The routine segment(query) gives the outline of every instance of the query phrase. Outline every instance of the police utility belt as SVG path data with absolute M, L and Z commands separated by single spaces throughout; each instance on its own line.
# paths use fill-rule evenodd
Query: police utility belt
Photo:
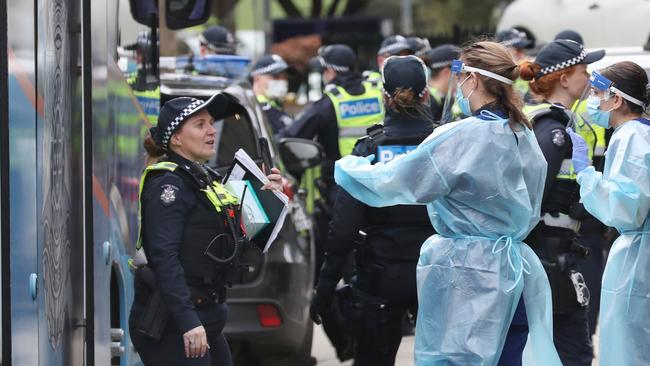
M 560 213 L 553 215 L 549 213 L 544 213 L 541 218 L 541 220 L 546 226 L 567 229 L 572 231 L 578 233 L 581 225 L 581 221 L 575 219 L 566 214 Z

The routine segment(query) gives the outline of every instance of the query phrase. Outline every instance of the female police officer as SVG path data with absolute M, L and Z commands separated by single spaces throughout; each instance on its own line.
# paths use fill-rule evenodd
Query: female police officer
M 524 61 L 521 66 L 521 77 L 525 80 L 532 80 L 530 87 L 535 94 L 543 97 L 543 103 L 527 106 L 524 110 L 534 125 L 535 134 L 548 165 L 541 209 L 542 219 L 530 235 L 527 241 L 540 257 L 545 265 L 552 291 L 554 318 L 554 341 L 564 365 L 590 365 L 593 355 L 588 325 L 587 308 L 589 299 L 584 282 L 576 258 L 585 252 L 575 242 L 584 215 L 578 215 L 579 198 L 575 172 L 571 164 L 571 154 L 570 141 L 565 130 L 571 119 L 569 108 L 580 98 L 588 84 L 587 65 L 604 57 L 604 50 L 588 53 L 579 43 L 568 40 L 556 40 L 544 46 L 539 52 L 534 63 Z
M 215 154 L 216 141 L 214 119 L 225 115 L 229 98 L 219 93 L 206 101 L 185 97 L 175 98 L 165 103 L 161 109 L 157 127 L 151 129 L 144 142 L 145 148 L 150 158 L 164 157 L 158 163 L 150 165 L 145 169 L 140 185 L 141 225 L 139 243 L 146 253 L 148 265 L 137 270 L 135 278 L 135 298 L 129 321 L 131 339 L 145 365 L 231 365 L 232 361 L 227 343 L 221 332 L 226 321 L 225 286 L 230 280 L 230 276 L 237 268 L 236 256 L 240 253 L 243 236 L 238 223 L 237 200 L 219 184 L 217 175 L 202 164 Z M 277 189 L 281 187 L 281 178 L 275 169 L 266 188 Z
M 496 365 L 505 342 L 509 326 L 523 293 L 530 332 L 530 341 L 536 361 L 544 365 L 560 365 L 559 359 L 553 346 L 550 331 L 550 290 L 540 262 L 533 252 L 521 241 L 538 221 L 546 164 L 526 118 L 519 109 L 520 102 L 511 85 L 519 75 L 519 69 L 504 46 L 491 42 L 477 42 L 463 49 L 461 56 L 452 66 L 453 76 L 460 82 L 456 89 L 457 102 L 463 112 L 471 117 L 439 127 L 412 152 L 387 163 L 371 164 L 368 158 L 353 156 L 344 157 L 336 163 L 335 177 L 338 184 L 355 198 L 371 206 L 382 207 L 400 204 L 426 204 L 431 221 L 438 234 L 431 237 L 423 244 L 417 268 L 418 311 L 415 340 L 415 359 L 417 365 L 449 364 L 468 365 Z
M 648 78 L 643 68 L 629 61 L 615 64 L 598 73 L 592 73 L 592 92 L 587 103 L 588 113 L 594 122 L 606 128 L 615 128 L 605 158 L 605 167 L 602 174 L 590 166 L 586 142 L 578 135 L 569 129 L 570 136 L 573 143 L 573 165 L 578 174 L 577 180 L 580 186 L 580 196 L 586 209 L 605 224 L 616 228 L 622 234 L 612 245 L 603 276 L 600 318 L 600 340 L 599 359 L 601 365 L 650 365 L 650 350 L 647 345 L 650 334 L 650 274 L 650 221 L 648 217 L 650 206 L 650 121 L 642 117 L 650 100 Z
M 355 365 L 393 365 L 402 337 L 401 320 L 409 310 L 415 315 L 417 308 L 415 269 L 421 244 L 434 232 L 423 205 L 404 205 L 379 208 L 368 207 L 342 190 L 337 194 L 325 252 L 325 256 L 311 310 L 313 321 L 320 323 L 320 314 L 333 298 L 336 286 L 343 274 L 343 269 L 351 252 L 357 249 L 356 278 L 351 301 L 358 301 L 364 309 L 355 327 L 360 332 L 356 338 Z M 386 59 L 382 68 L 385 105 L 393 111 L 385 118 L 383 126 L 377 125 L 368 129 L 368 135 L 357 142 L 352 155 L 363 156 L 375 154 L 377 162 L 387 162 L 416 148 L 433 130 L 434 125 L 427 113 L 428 92 L 426 67 L 422 60 L 414 56 L 393 56 Z M 358 239 L 360 229 L 367 235 L 362 243 Z M 364 300 L 374 297 L 377 301 L 363 301 L 361 294 L 367 294 Z

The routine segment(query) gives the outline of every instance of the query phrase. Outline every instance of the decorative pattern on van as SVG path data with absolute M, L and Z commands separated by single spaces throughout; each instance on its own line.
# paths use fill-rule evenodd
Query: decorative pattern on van
M 61 345 L 65 327 L 67 299 L 70 293 L 70 245 L 72 224 L 70 214 L 70 192 L 69 188 L 71 169 L 65 165 L 70 163 L 71 117 L 71 102 L 70 67 L 69 34 L 67 21 L 68 11 L 64 0 L 52 0 L 49 5 L 49 18 L 46 22 L 47 34 L 52 36 L 45 39 L 45 86 L 44 90 L 45 100 L 45 131 L 43 135 L 43 193 L 44 197 L 43 212 L 43 260 L 45 303 L 45 313 L 50 346 L 55 350 Z M 82 253 L 75 253 L 76 259 L 82 259 Z M 76 260 L 82 266 L 82 260 Z

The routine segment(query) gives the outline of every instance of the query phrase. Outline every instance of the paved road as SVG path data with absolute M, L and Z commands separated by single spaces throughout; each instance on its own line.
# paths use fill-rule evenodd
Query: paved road
M 341 364 L 336 357 L 334 349 L 329 342 L 321 326 L 314 326 L 314 335 L 312 347 L 312 354 L 318 361 L 317 365 L 320 366 L 339 366 L 338 365 L 351 366 L 352 362 L 351 360 Z M 396 364 L 398 366 L 410 366 L 414 364 L 413 359 L 414 339 L 413 335 L 408 337 L 404 337 L 397 355 Z
M 336 357 L 334 349 L 329 342 L 321 326 L 315 326 L 314 331 L 314 335 L 312 347 L 312 354 L 318 361 L 317 366 L 336 366 L 341 365 L 348 366 L 352 366 L 352 361 L 347 361 L 344 363 L 340 363 Z M 410 366 L 414 364 L 413 360 L 414 338 L 413 336 L 403 338 L 396 360 L 396 366 Z M 597 347 L 598 341 L 598 333 L 594 338 L 594 346 Z M 598 366 L 598 359 L 596 358 L 592 361 L 592 366 Z

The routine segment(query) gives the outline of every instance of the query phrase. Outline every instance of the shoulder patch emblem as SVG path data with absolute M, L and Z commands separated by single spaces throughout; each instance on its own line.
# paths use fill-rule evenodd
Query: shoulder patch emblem
M 160 198 L 164 205 L 169 205 L 173 203 L 176 199 L 176 193 L 179 189 L 179 188 L 171 184 L 166 184 L 161 186 L 162 190 L 163 188 Z
M 565 132 L 561 129 L 554 129 L 551 131 L 552 135 L 552 140 L 553 144 L 559 147 L 563 147 L 566 143 Z

